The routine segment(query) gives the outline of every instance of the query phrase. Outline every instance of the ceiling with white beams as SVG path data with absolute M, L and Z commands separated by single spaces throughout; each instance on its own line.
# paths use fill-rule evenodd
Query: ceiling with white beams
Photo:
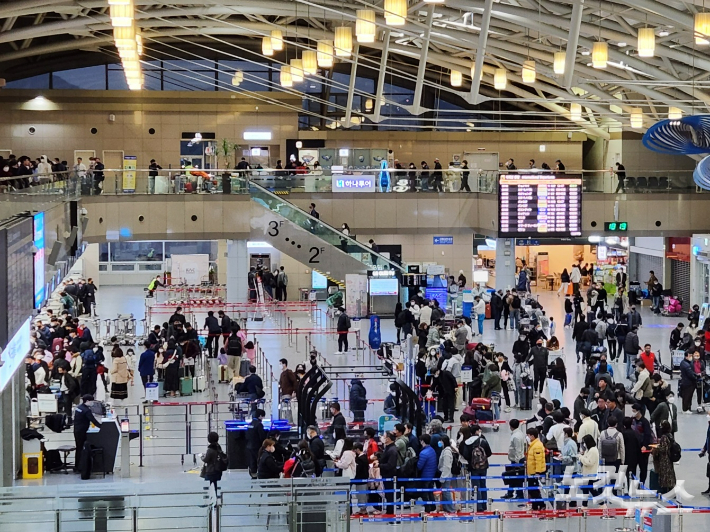
M 322 40 L 333 40 L 336 26 L 352 26 L 354 48 L 349 58 L 337 58 L 335 68 L 342 72 L 375 78 L 373 93 L 364 94 L 351 83 L 349 94 L 382 102 L 382 83 L 414 86 L 414 98 L 406 110 L 416 117 L 432 111 L 421 94 L 433 90 L 474 114 L 498 112 L 500 122 L 517 118 L 558 130 L 575 129 L 606 137 L 610 129 L 633 125 L 640 131 L 668 115 L 670 106 L 685 114 L 706 113 L 709 101 L 710 56 L 696 25 L 696 13 L 705 11 L 701 1 L 649 0 L 598 1 L 590 0 L 448 0 L 433 2 L 408 0 L 404 25 L 387 25 L 383 0 L 209 0 L 202 2 L 165 2 L 134 0 L 135 23 L 142 33 L 144 52 L 142 60 L 177 58 L 198 61 L 203 58 L 240 59 L 262 63 L 262 38 L 281 29 L 286 47 L 268 59 L 275 71 Z M 120 60 L 115 48 L 107 0 L 6 0 L 0 3 L 0 76 L 11 80 L 46 72 Z M 358 43 L 354 33 L 358 10 L 375 10 L 376 35 L 373 43 Z M 354 106 L 352 97 L 342 108 L 344 126 L 357 121 L 379 123 L 387 119 L 376 104 L 370 114 Z M 639 29 L 652 28 L 656 46 L 652 57 L 638 56 Z M 591 52 L 597 42 L 607 43 L 607 68 L 594 68 Z M 524 61 L 534 61 L 535 82 L 524 83 L 521 69 Z M 503 91 L 494 88 L 495 69 L 505 69 L 508 83 Z M 463 73 L 462 86 L 451 86 L 451 70 Z M 335 83 L 327 71 L 320 69 L 315 75 L 324 83 Z M 555 52 L 566 60 L 563 70 L 554 66 Z M 299 92 L 298 82 L 286 90 Z

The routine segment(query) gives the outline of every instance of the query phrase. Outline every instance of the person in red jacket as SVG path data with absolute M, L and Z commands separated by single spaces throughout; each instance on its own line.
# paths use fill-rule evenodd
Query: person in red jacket
M 654 372 L 655 366 L 655 355 L 651 349 L 651 344 L 644 344 L 644 350 L 640 356 L 641 359 L 644 363 L 651 376 Z

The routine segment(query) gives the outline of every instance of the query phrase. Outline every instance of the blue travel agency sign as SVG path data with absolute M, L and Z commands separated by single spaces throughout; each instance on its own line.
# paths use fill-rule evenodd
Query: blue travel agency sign
M 453 236 L 434 236 L 433 239 L 433 244 L 436 245 L 453 245 Z

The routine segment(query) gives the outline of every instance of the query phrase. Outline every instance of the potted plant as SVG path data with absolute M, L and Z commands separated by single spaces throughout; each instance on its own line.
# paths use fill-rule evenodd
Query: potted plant
M 222 189 L 224 194 L 231 194 L 231 182 L 229 169 L 237 164 L 231 164 L 236 151 L 241 148 L 239 145 L 225 138 L 224 138 L 216 145 L 216 152 L 218 159 L 218 165 L 221 161 L 224 171 L 222 174 Z

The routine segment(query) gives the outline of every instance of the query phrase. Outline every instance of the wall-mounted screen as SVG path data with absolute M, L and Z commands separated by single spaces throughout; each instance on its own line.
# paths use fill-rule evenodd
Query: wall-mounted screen
M 325 276 L 314 270 L 312 270 L 312 289 L 327 289 L 327 279 Z
M 370 296 L 382 296 L 386 295 L 397 296 L 399 289 L 399 281 L 396 279 L 370 279 Z
M 578 176 L 541 174 L 504 174 L 500 176 L 499 187 L 499 237 L 533 236 L 567 237 L 581 235 L 581 206 L 582 178 Z

